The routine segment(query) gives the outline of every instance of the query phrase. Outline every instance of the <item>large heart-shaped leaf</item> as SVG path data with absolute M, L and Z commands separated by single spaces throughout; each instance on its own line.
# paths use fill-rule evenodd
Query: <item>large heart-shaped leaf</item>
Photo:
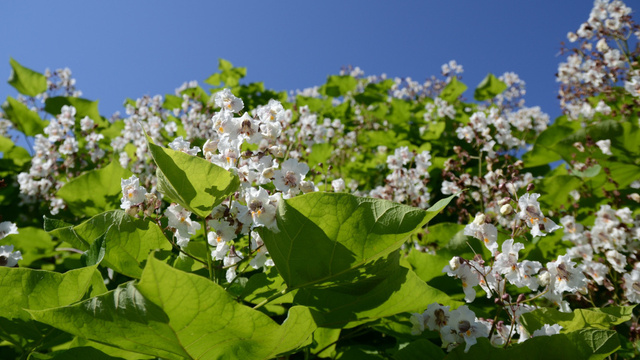
M 399 265 L 399 252 L 396 251 L 389 256 L 376 260 L 372 263 L 345 274 L 358 281 L 343 283 L 324 288 L 308 287 L 299 289 L 294 299 L 294 303 L 311 307 L 319 312 L 314 316 L 317 326 L 336 328 L 344 327 L 347 323 L 357 324 L 405 312 L 417 312 L 422 311 L 430 304 L 435 302 L 451 306 L 455 308 L 463 304 L 450 298 L 447 294 L 428 285 L 411 270 Z M 363 274 L 354 274 L 360 268 Z
M 70 304 L 80 300 L 91 286 L 96 267 L 92 266 L 69 271 L 64 274 L 42 270 L 36 270 L 25 268 L 14 268 L 0 267 L 0 293 L 4 294 L 0 298 L 0 316 L 9 319 L 16 319 L 29 320 L 30 316 L 24 309 L 31 309 L 36 310 L 57 307 Z
M 37 112 L 31 110 L 26 105 L 11 97 L 7 97 L 6 102 L 1 106 L 8 118 L 15 126 L 19 130 L 28 136 L 34 136 L 38 134 L 42 134 L 48 122 L 41 119 Z
M 12 86 L 22 94 L 29 96 L 35 96 L 46 91 L 47 89 L 47 84 L 46 77 L 42 74 L 25 67 L 12 58 L 10 58 L 10 62 L 12 69 L 8 82 Z
M 235 192 L 239 185 L 239 178 L 228 171 L 201 158 L 170 149 L 161 147 L 152 143 L 151 139 L 147 137 L 149 149 L 157 166 L 158 190 L 171 199 L 190 211 L 204 218 L 210 214 L 214 206 L 220 204 L 224 198 Z
M 75 335 L 104 343 L 127 350 L 172 359 L 211 359 L 226 358 L 249 359 L 269 359 L 309 343 L 311 334 L 315 328 L 309 309 L 302 307 L 292 307 L 284 323 L 279 325 L 262 313 L 238 303 L 218 285 L 203 277 L 177 270 L 150 256 L 139 284 L 135 286 L 131 283 L 104 295 L 87 300 L 75 305 L 40 311 L 30 311 L 34 318 Z
M 313 285 L 325 285 L 341 281 L 340 277 L 366 263 L 389 254 L 400 247 L 411 233 L 419 229 L 443 209 L 453 197 L 447 198 L 439 202 L 427 211 L 379 199 L 357 197 L 349 194 L 327 193 L 311 193 L 280 202 L 277 214 L 278 233 L 262 228 L 258 229 L 279 272 L 290 289 Z
M 89 171 L 63 185 L 57 192 L 57 196 L 64 200 L 73 214 L 80 217 L 86 217 L 93 216 L 108 210 L 119 208 L 120 200 L 122 196 L 121 183 L 121 179 L 129 178 L 132 174 L 129 170 L 121 167 L 118 162 L 112 162 L 104 168 Z
M 77 226 L 57 228 L 49 233 L 84 251 L 89 250 L 94 241 L 104 236 L 104 261 L 107 266 L 120 273 L 137 278 L 141 277 L 143 265 L 151 251 L 159 249 L 164 250 L 171 250 L 171 245 L 157 224 L 148 219 L 136 219 L 129 216 L 122 210 L 114 210 L 97 215 Z
M 585 328 L 589 328 L 610 329 L 613 325 L 617 325 L 630 320 L 633 315 L 633 310 L 634 306 L 620 306 L 614 307 L 583 309 L 576 309 L 571 312 L 561 312 L 557 309 L 547 308 L 538 309 L 529 313 L 523 314 L 522 321 L 523 325 L 531 332 L 540 328 L 545 324 L 558 324 L 562 326 L 564 331 L 574 331 Z
M 478 343 L 472 346 L 467 353 L 464 352 L 465 346 L 461 344 L 444 358 L 448 360 L 460 359 L 491 360 L 534 359 L 548 359 L 581 360 L 585 359 L 596 360 L 604 359 L 620 348 L 620 341 L 617 333 L 613 330 L 593 329 L 584 329 L 570 333 L 535 337 L 522 343 L 501 349 L 492 346 L 486 338 L 478 338 Z

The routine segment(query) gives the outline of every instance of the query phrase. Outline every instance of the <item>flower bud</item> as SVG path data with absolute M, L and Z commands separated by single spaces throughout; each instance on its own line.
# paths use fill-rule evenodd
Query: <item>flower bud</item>
M 504 204 L 500 209 L 500 213 L 505 216 L 511 214 L 513 211 L 513 207 L 509 204 Z
M 454 256 L 449 262 L 449 265 L 452 271 L 455 271 L 460 267 L 461 263 L 460 264 L 460 259 L 458 256 Z
M 539 285 L 543 286 L 544 287 L 548 285 L 550 281 L 550 275 L 548 271 L 544 271 L 539 275 L 538 280 Z
M 482 213 L 478 213 L 480 214 L 477 214 L 473 222 L 476 225 L 481 225 L 485 223 L 485 219 L 486 219 L 485 215 Z
M 306 193 L 313 192 L 315 189 L 314 183 L 311 181 L 301 181 L 300 186 L 300 190 L 304 193 Z
M 637 193 L 633 193 L 628 196 L 628 197 L 632 200 L 636 202 L 640 203 L 640 195 Z

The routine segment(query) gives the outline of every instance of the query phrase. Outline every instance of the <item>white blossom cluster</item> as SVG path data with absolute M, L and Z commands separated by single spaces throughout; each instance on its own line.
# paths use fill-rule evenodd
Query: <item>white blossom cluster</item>
M 87 165 L 87 160 L 97 163 L 104 157 L 105 153 L 98 143 L 105 137 L 93 131 L 95 123 L 88 116 L 80 120 L 80 132 L 76 127 L 76 108 L 66 105 L 61 108 L 61 113 L 51 120 L 44 130 L 44 134 L 38 134 L 34 137 L 33 156 L 29 172 L 22 172 L 17 176 L 23 203 L 34 203 L 39 199 L 44 199 L 50 203 L 50 213 L 56 215 L 65 205 L 63 200 L 54 196 L 55 192 L 64 185 L 65 180 L 73 178 L 79 170 Z M 76 137 L 77 132 L 84 138 L 84 146 L 82 149 Z
M 470 116 L 469 123 L 456 129 L 457 137 L 460 139 L 472 144 L 490 157 L 496 157 L 496 144 L 499 150 L 504 151 L 521 148 L 526 145 L 526 141 L 513 132 L 515 131 L 521 132 L 529 131 L 538 134 L 546 129 L 549 119 L 547 115 L 541 112 L 539 107 L 529 108 L 525 108 L 515 111 L 501 114 L 498 108 L 493 107 L 486 111 L 481 111 L 475 112 Z
M 67 67 L 65 68 L 59 68 L 53 71 L 47 68 L 44 72 L 45 78 L 46 76 L 48 92 L 41 94 L 42 101 L 44 100 L 52 95 L 59 96 L 81 97 L 83 92 L 76 88 L 76 79 L 72 78 L 72 71 Z
M 318 190 L 314 183 L 305 179 L 310 169 L 308 165 L 297 160 L 301 156 L 288 149 L 287 144 L 297 141 L 308 147 L 317 142 L 323 142 L 333 137 L 336 131 L 343 131 L 340 121 L 326 121 L 318 127 L 316 116 L 303 107 L 298 123 L 297 131 L 291 127 L 291 112 L 285 110 L 279 102 L 274 100 L 249 112 L 241 113 L 244 107 L 243 101 L 232 94 L 230 90 L 223 89 L 212 96 L 213 102 L 220 110 L 204 123 L 209 124 L 209 130 L 201 131 L 198 135 L 208 134 L 202 149 L 193 146 L 180 135 L 168 144 L 171 149 L 193 156 L 203 155 L 205 159 L 238 175 L 241 185 L 237 193 L 214 209 L 206 224 L 208 242 L 213 247 L 212 258 L 223 261 L 227 270 L 227 277 L 230 282 L 236 275 L 235 264 L 244 257 L 234 246 L 234 240 L 250 234 L 253 257 L 250 265 L 256 267 L 273 264 L 265 257 L 267 252 L 258 234 L 252 230 L 258 227 L 265 227 L 278 232 L 275 216 L 277 204 L 282 199 Z M 131 116 L 125 120 L 125 129 L 114 145 L 114 149 L 122 148 L 132 141 L 137 147 L 136 157 L 143 160 L 146 148 L 138 123 L 147 129 L 149 135 L 161 142 L 165 133 L 169 133 L 160 116 L 151 114 L 163 114 L 159 107 L 161 99 L 157 98 L 129 107 L 128 112 Z M 168 220 L 168 226 L 174 230 L 176 244 L 181 247 L 188 246 L 190 239 L 202 226 L 199 222 L 192 220 L 190 212 L 178 204 L 171 204 L 164 213 Z M 121 207 L 126 210 L 143 203 L 148 193 L 137 176 L 121 182 L 123 195 Z M 150 177 L 152 166 L 140 160 L 134 164 L 134 169 Z
M 640 78 L 637 72 L 632 70 L 630 66 L 628 40 L 633 35 L 639 40 L 640 33 L 636 31 L 630 16 L 631 9 L 619 0 L 596 0 L 587 21 L 582 24 L 577 31 L 568 33 L 567 37 L 570 43 L 576 43 L 579 47 L 568 56 L 567 61 L 559 64 L 557 76 L 557 81 L 562 84 L 560 92 L 561 105 L 569 115 L 570 119 L 578 119 L 581 114 L 589 120 L 588 116 L 591 106 L 583 99 L 601 92 L 605 88 L 623 81 L 626 89 L 634 96 L 639 96 L 640 84 Z
M 535 292 L 541 289 L 535 297 L 544 297 L 564 311 L 570 311 L 568 303 L 562 300 L 563 294 L 584 291 L 587 281 L 580 268 L 571 260 L 569 255 L 561 255 L 554 261 L 547 262 L 544 267 L 539 261 L 519 260 L 519 253 L 525 245 L 510 238 L 498 246 L 498 229 L 494 225 L 487 222 L 484 214 L 479 213 L 473 221 L 465 227 L 464 234 L 479 239 L 492 254 L 492 260 L 489 266 L 478 254 L 472 261 L 455 256 L 443 270 L 450 276 L 461 280 L 466 301 L 471 304 L 476 298 L 476 285 L 484 290 L 489 298 L 493 297 L 506 311 L 512 324 L 488 321 L 476 318 L 474 313 L 464 306 L 452 311 L 446 306 L 431 304 L 424 313 L 412 315 L 413 333 L 418 334 L 426 329 L 440 331 L 443 347 L 452 348 L 462 343 L 466 343 L 465 353 L 478 337 L 489 337 L 493 346 L 502 346 L 511 340 L 515 334 L 519 334 L 518 343 L 531 337 L 520 321 L 520 315 L 535 309 L 525 303 L 525 296 L 520 294 L 515 302 L 506 289 L 508 283 L 521 289 L 525 287 Z M 533 236 L 543 236 L 560 228 L 550 219 L 542 215 L 538 201 L 539 194 L 527 194 L 519 198 L 518 207 L 519 211 L 512 214 L 520 225 L 526 223 Z M 559 333 L 561 326 L 545 324 L 543 328 L 534 332 L 533 336 L 550 335 Z
M 429 179 L 428 169 L 431 165 L 431 156 L 430 152 L 425 150 L 417 154 L 408 150 L 408 146 L 395 149 L 394 154 L 387 157 L 387 168 L 391 171 L 386 177 L 384 186 L 378 186 L 369 192 L 367 196 L 408 204 L 417 207 L 425 209 L 429 207 L 430 195 L 429 190 L 426 185 Z
M 577 259 L 581 262 L 579 266 L 580 270 L 589 277 L 590 282 L 600 285 L 606 284 L 607 278 L 612 272 L 622 274 L 623 280 L 624 294 L 628 301 L 634 303 L 640 303 L 640 266 L 636 254 L 640 248 L 638 240 L 640 240 L 640 219 L 633 217 L 630 209 L 625 207 L 617 210 L 612 209 L 609 205 L 602 205 L 596 214 L 595 225 L 586 228 L 570 215 L 565 216 L 560 220 L 565 229 L 563 239 L 572 242 L 574 246 L 567 250 L 567 256 L 573 259 Z
M 22 259 L 22 255 L 20 251 L 13 251 L 14 248 L 13 245 L 2 245 L 0 248 L 0 266 L 12 267 L 16 266 L 18 261 Z M 11 234 L 18 234 L 18 229 L 16 224 L 8 221 L 3 221 L 5 222 L 0 222 L 0 240 Z
M 515 329 L 501 321 L 494 324 L 492 320 L 485 320 L 477 317 L 465 304 L 451 311 L 449 306 L 444 306 L 437 303 L 431 303 L 423 313 L 413 313 L 410 319 L 412 326 L 411 331 L 413 335 L 422 334 L 425 330 L 438 331 L 442 342 L 442 347 L 450 351 L 464 343 L 465 347 L 464 353 L 469 351 L 470 347 L 477 343 L 477 339 L 482 337 L 487 338 L 491 336 L 490 341 L 493 346 L 502 347 L 510 340 L 514 332 L 520 335 L 518 341 L 520 343 L 532 337 L 543 336 L 548 336 L 559 334 L 562 327 L 557 324 L 552 325 L 544 324 L 542 328 L 534 331 L 531 336 L 520 323 Z M 520 305 L 515 309 L 509 306 L 506 311 L 515 319 L 519 319 L 520 315 L 533 310 L 530 306 Z M 494 332 L 490 334 L 492 327 Z

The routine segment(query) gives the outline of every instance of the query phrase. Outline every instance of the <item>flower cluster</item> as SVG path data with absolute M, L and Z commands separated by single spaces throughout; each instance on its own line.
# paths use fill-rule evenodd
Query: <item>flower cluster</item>
M 575 43 L 576 47 L 569 50 L 570 54 L 566 62 L 560 63 L 557 75 L 557 81 L 561 83 L 560 92 L 561 105 L 569 115 L 571 119 L 577 119 L 582 115 L 588 114 L 591 108 L 586 99 L 597 94 L 611 94 L 614 86 L 623 82 L 625 87 L 630 94 L 637 97 L 640 86 L 640 77 L 631 59 L 635 59 L 640 53 L 637 41 L 635 41 L 635 49 L 631 48 L 630 37 L 640 38 L 640 27 L 631 20 L 631 9 L 619 0 L 596 0 L 588 20 L 579 26 L 577 31 L 568 33 L 567 37 L 570 43 Z M 590 120 L 587 116 L 584 120 Z
M 401 147 L 394 150 L 394 154 L 387 157 L 387 167 L 390 171 L 385 180 L 385 186 L 378 186 L 367 194 L 371 197 L 385 199 L 401 203 L 405 203 L 417 207 L 425 209 L 429 207 L 430 195 L 427 185 L 430 176 L 428 170 L 431 165 L 431 156 L 429 151 L 424 151 L 418 154 L 414 152 L 409 151 L 408 147 Z
M 640 219 L 633 217 L 630 209 L 626 207 L 616 210 L 612 209 L 610 205 L 602 205 L 596 213 L 595 224 L 589 228 L 577 222 L 573 215 L 567 215 L 562 218 L 561 222 L 565 229 L 563 240 L 569 241 L 574 245 L 567 249 L 567 258 L 576 259 L 580 262 L 579 270 L 588 276 L 590 287 L 594 291 L 598 286 L 604 286 L 609 291 L 616 290 L 613 286 L 614 281 L 609 277 L 616 273 L 622 275 L 625 298 L 632 303 L 640 303 L 640 271 L 637 256 L 638 247 L 637 243 L 640 238 Z
M 4 245 L 0 247 L 0 266 L 12 267 L 16 266 L 18 261 L 22 259 L 22 255 L 20 251 L 13 251 L 15 246 L 11 245 Z M 16 224 L 8 221 L 3 221 L 5 222 L 0 222 L 0 240 L 11 234 L 18 234 L 18 229 Z
M 502 322 L 494 324 L 476 319 L 474 314 L 465 307 L 461 307 L 463 315 L 449 314 L 448 308 L 435 304 L 429 307 L 425 313 L 419 316 L 414 316 L 414 329 L 422 331 L 425 326 L 432 330 L 442 330 L 448 319 L 459 322 L 458 316 L 462 316 L 467 323 L 460 327 L 454 324 L 454 330 L 445 329 L 442 333 L 443 343 L 449 346 L 465 342 L 468 348 L 476 342 L 475 338 L 479 336 L 488 337 L 495 346 L 501 346 L 509 342 L 515 333 L 520 334 L 519 341 L 523 341 L 530 336 L 520 322 L 520 315 L 533 309 L 526 302 L 542 297 L 547 299 L 562 311 L 570 311 L 568 302 L 563 300 L 563 294 L 567 293 L 572 294 L 586 291 L 587 280 L 579 267 L 571 261 L 569 255 L 561 255 L 554 261 L 547 262 L 544 266 L 541 262 L 519 259 L 519 252 L 524 249 L 524 243 L 516 242 L 513 238 L 505 240 L 499 247 L 497 227 L 489 222 L 486 216 L 480 212 L 473 221 L 465 227 L 464 234 L 479 239 L 490 252 L 492 261 L 484 261 L 479 253 L 474 259 L 468 260 L 455 255 L 443 270 L 448 275 L 461 280 L 466 302 L 471 303 L 476 299 L 476 287 L 479 286 L 489 298 L 493 297 L 496 303 L 507 311 L 511 326 Z M 523 234 L 528 227 L 532 236 L 542 236 L 561 228 L 550 219 L 542 214 L 538 200 L 539 194 L 526 193 L 519 198 L 516 206 L 519 211 L 512 210 L 507 213 L 512 216 L 513 235 Z M 517 288 L 527 288 L 533 292 L 540 291 L 528 300 L 523 294 L 515 297 L 507 291 L 509 283 Z M 432 320 L 441 321 L 441 326 L 435 326 Z M 459 329 L 467 329 L 466 335 L 460 333 Z M 425 325 L 420 329 L 421 320 Z M 451 333 L 458 336 L 449 337 Z

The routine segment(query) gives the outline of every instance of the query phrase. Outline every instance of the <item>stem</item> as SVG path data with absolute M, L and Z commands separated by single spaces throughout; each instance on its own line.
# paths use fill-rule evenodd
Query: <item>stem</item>
M 479 163 L 478 164 L 478 178 L 481 179 L 482 177 L 482 151 L 480 151 L 478 158 Z M 484 203 L 484 193 L 480 202 L 481 208 L 481 212 L 483 213 L 485 212 Z
M 85 252 L 82 251 L 74 248 L 56 248 L 55 251 L 59 251 L 61 252 L 65 251 L 72 252 L 80 254 L 84 254 Z
M 273 300 L 286 294 L 289 290 L 289 288 L 287 288 L 269 297 L 253 307 L 254 310 L 259 308 L 263 306 Z
M 315 353 L 316 357 L 324 351 L 326 350 L 337 343 L 342 340 L 344 340 L 358 336 L 370 331 L 370 329 L 368 328 L 361 328 L 359 329 L 354 331 L 342 337 L 337 340 L 332 342 L 321 349 Z
M 549 290 L 548 286 L 547 289 L 543 292 L 531 298 L 527 299 L 526 299 L 520 302 L 521 303 L 523 303 L 531 301 L 536 299 L 542 296 L 548 292 Z M 518 303 L 509 303 L 505 305 L 509 305 L 508 306 L 516 305 Z
M 493 333 L 496 329 L 496 325 L 498 321 L 498 317 L 500 313 L 502 310 L 502 306 L 505 306 L 503 305 L 499 307 L 494 317 L 491 329 L 490 328 L 488 339 L 490 340 L 493 334 Z

